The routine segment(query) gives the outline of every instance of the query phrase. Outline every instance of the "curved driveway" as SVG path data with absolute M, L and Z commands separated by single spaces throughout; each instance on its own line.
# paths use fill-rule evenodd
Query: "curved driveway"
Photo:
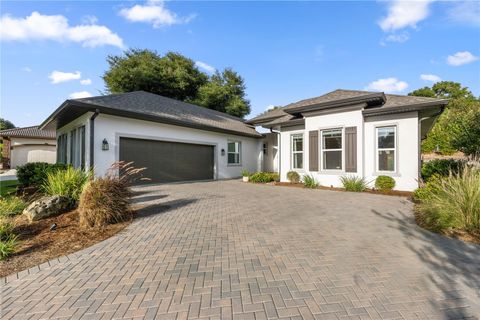
M 236 181 L 223 181 L 153 186 L 137 188 L 135 201 L 143 206 L 140 217 L 122 233 L 94 246 L 2 280 L 1 287 L 1 319 L 75 318 L 96 319 L 124 318 L 173 319 L 196 318 L 227 319 L 265 319 L 269 318 L 314 319 L 434 319 L 478 318 L 480 314 L 480 246 L 467 244 L 430 233 L 417 227 L 412 218 L 411 203 L 400 197 L 395 197 L 247 184 Z

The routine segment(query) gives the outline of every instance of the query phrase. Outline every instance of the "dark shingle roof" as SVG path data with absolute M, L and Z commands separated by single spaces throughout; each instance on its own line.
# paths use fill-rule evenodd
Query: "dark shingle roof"
M 39 126 L 30 126 L 32 127 L 17 128 L 2 130 L 0 132 L 0 136 L 3 137 L 36 138 L 55 139 L 56 135 L 55 131 L 49 130 L 41 130 L 40 131 Z
M 285 110 L 290 110 L 298 108 L 303 107 L 314 105 L 322 103 L 335 102 L 340 101 L 345 99 L 365 97 L 376 93 L 374 92 L 363 91 L 355 90 L 349 90 L 339 89 L 317 97 L 306 99 L 293 103 L 289 104 L 285 106 Z
M 100 113 L 115 114 L 134 118 L 137 116 L 142 119 L 207 130 L 225 132 L 256 137 L 261 136 L 253 127 L 247 124 L 242 119 L 224 113 L 165 97 L 155 94 L 142 91 L 133 92 L 68 100 L 63 104 L 84 107 L 99 107 Z M 42 124 L 44 126 L 56 116 L 54 115 L 62 110 L 57 110 L 53 115 Z

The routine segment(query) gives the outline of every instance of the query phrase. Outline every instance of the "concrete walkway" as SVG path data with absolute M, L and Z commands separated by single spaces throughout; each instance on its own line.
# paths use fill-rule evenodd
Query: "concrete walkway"
M 480 246 L 467 244 L 424 231 L 415 225 L 411 212 L 412 204 L 401 197 L 395 197 L 247 184 L 236 181 L 226 181 L 154 186 L 137 188 L 135 201 L 145 206 L 139 218 L 123 232 L 95 246 L 3 280 L 1 287 L 1 319 L 75 318 L 96 319 L 126 318 L 167 319 L 203 318 L 221 319 L 455 319 L 480 317 Z

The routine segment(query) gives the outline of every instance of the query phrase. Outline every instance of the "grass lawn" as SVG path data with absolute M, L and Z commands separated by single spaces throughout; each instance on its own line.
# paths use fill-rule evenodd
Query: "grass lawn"
M 15 191 L 17 187 L 19 184 L 18 180 L 10 180 L 6 181 L 0 181 L 0 196 L 5 196 Z

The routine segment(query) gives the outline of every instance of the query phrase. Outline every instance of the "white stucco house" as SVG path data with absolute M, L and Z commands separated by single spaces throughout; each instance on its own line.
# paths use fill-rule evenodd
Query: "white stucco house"
M 296 170 L 302 175 L 311 174 L 323 185 L 341 187 L 340 177 L 344 175 L 355 175 L 373 181 L 377 175 L 391 175 L 396 181 L 396 190 L 413 190 L 418 187 L 420 160 L 420 140 L 425 136 L 448 101 L 428 98 L 392 95 L 382 93 L 346 90 L 337 90 L 318 97 L 300 101 L 265 113 L 248 121 L 209 109 L 142 91 L 78 99 L 67 100 L 41 124 L 40 129 L 56 131 L 57 147 L 57 161 L 83 168 L 93 168 L 97 176 L 105 174 L 112 163 L 119 161 L 133 161 L 136 167 L 146 167 L 145 175 L 153 183 L 236 178 L 240 176 L 243 169 L 250 171 L 274 171 L 279 173 L 282 181 L 286 181 L 287 171 Z M 255 130 L 255 125 L 270 129 L 270 133 L 260 134 Z
M 2 155 L 2 165 L 3 169 L 12 169 L 30 162 L 39 162 L 56 163 L 56 135 L 55 130 L 39 130 L 38 126 L 28 127 L 8 129 L 0 131 L 0 138 L 3 142 Z

